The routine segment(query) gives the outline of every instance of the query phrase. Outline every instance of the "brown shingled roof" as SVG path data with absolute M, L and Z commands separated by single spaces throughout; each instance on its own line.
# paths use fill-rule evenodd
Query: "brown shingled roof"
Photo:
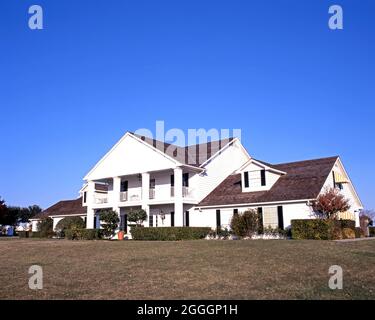
M 82 214 L 86 214 L 86 208 L 82 207 L 82 197 L 79 198 L 74 200 L 68 200 L 60 201 L 43 211 L 34 217 L 34 219 L 40 219 L 49 216 L 60 216 Z
M 321 190 L 326 180 L 338 157 L 333 157 L 272 165 L 273 168 L 286 172 L 286 175 L 282 175 L 270 190 L 253 192 L 242 192 L 241 181 L 241 174 L 235 174 L 231 175 L 226 179 L 204 199 L 200 202 L 199 206 L 210 206 L 235 204 L 258 203 L 284 201 L 308 199 L 315 199 Z
M 184 164 L 200 167 L 202 164 L 225 146 L 234 139 L 233 137 L 226 139 L 219 140 L 210 142 L 182 147 L 172 144 L 164 142 L 159 141 L 148 137 L 139 135 L 138 134 L 130 133 L 137 137 L 161 151 L 174 159 Z

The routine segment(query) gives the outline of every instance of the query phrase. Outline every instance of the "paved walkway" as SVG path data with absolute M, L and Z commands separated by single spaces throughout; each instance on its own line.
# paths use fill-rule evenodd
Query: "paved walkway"
M 360 238 L 350 239 L 336 240 L 333 241 L 337 242 L 351 242 L 362 241 L 371 240 L 375 240 L 375 237 L 367 237 L 365 238 Z

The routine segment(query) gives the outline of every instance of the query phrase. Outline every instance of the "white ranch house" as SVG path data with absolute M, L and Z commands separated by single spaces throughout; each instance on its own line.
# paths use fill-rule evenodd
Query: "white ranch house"
M 338 188 L 350 201 L 351 205 L 350 211 L 341 214 L 341 218 L 354 220 L 359 227 L 359 212 L 363 206 L 339 157 L 335 157 L 278 164 L 271 164 L 252 158 L 237 138 L 218 141 L 186 147 L 179 147 L 127 132 L 120 140 L 84 177 L 85 184 L 80 191 L 80 197 L 74 200 L 61 201 L 42 212 L 39 216 L 32 220 L 33 231 L 36 231 L 39 219 L 46 215 L 53 218 L 55 227 L 59 220 L 67 216 L 81 216 L 86 222 L 87 228 L 100 228 L 99 211 L 105 209 L 112 209 L 119 213 L 120 219 L 120 230 L 130 237 L 127 213 L 133 208 L 142 208 L 148 213 L 148 219 L 144 223 L 144 227 L 201 226 L 215 228 L 219 226 L 223 228 L 228 227 L 232 214 L 252 208 L 262 213 L 264 226 L 287 228 L 293 219 L 315 218 L 309 203 L 328 187 Z

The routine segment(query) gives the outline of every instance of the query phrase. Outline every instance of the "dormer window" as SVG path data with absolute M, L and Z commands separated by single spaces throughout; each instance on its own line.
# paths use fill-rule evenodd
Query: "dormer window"
M 261 177 L 261 186 L 266 186 L 266 173 L 265 169 L 264 169 L 260 171 Z
M 245 172 L 244 173 L 244 182 L 245 188 L 248 188 L 249 186 L 249 172 L 247 171 Z

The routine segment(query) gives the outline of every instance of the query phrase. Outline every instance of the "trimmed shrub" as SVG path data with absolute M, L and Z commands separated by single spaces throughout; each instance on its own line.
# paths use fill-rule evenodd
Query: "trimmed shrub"
M 102 233 L 100 229 L 66 229 L 65 232 L 65 238 L 69 240 L 98 240 L 102 238 Z
M 343 228 L 342 231 L 343 239 L 354 239 L 355 237 L 355 231 L 353 229 L 349 228 Z
M 292 229 L 292 239 L 303 239 L 326 240 L 331 240 L 350 239 L 355 237 L 356 228 L 355 227 L 355 221 L 351 220 L 343 220 L 321 219 L 296 219 L 291 221 Z M 349 229 L 344 232 L 344 229 Z M 348 231 L 351 230 L 352 232 Z
M 104 223 L 101 223 L 102 231 L 104 236 L 109 238 L 113 236 L 114 235 L 120 221 L 118 213 L 112 210 L 105 210 L 100 212 L 100 221 Z
M 333 220 L 335 225 L 338 226 L 343 229 L 345 228 L 349 228 L 353 230 L 354 231 L 356 227 L 355 226 L 355 221 L 353 220 Z
M 190 240 L 201 239 L 205 238 L 208 234 L 212 228 L 206 227 L 141 227 L 133 226 L 130 231 L 133 239 L 136 240 L 156 240 L 163 241 L 186 240 Z
M 65 235 L 65 230 L 70 229 L 81 229 L 85 228 L 85 225 L 84 221 L 81 217 L 75 216 L 71 216 L 73 217 L 66 217 L 59 221 L 56 226 L 55 229 L 56 231 L 60 237 L 64 237 Z
M 365 236 L 365 232 L 361 229 L 363 228 L 357 227 L 355 229 L 355 237 L 358 238 L 364 238 Z
M 369 227 L 369 236 L 371 237 L 375 237 L 375 227 Z
M 233 216 L 230 223 L 230 227 L 233 233 L 238 236 L 243 237 L 247 236 L 251 237 L 253 235 L 258 233 L 259 229 L 260 221 L 258 213 L 254 210 L 247 210 L 245 212 L 233 215 Z
M 49 217 L 45 217 L 47 218 L 43 218 L 38 224 L 38 230 L 40 233 L 40 237 L 45 238 L 51 238 L 54 236 L 53 227 L 53 219 Z
M 17 232 L 19 237 L 22 238 L 29 238 L 29 231 L 19 231 Z
M 304 239 L 325 240 L 331 240 L 333 236 L 334 224 L 333 220 L 313 219 L 297 219 L 291 221 L 292 231 L 292 239 Z
M 30 232 L 29 235 L 30 238 L 41 238 L 41 235 L 39 231 L 35 231 L 37 232 Z

